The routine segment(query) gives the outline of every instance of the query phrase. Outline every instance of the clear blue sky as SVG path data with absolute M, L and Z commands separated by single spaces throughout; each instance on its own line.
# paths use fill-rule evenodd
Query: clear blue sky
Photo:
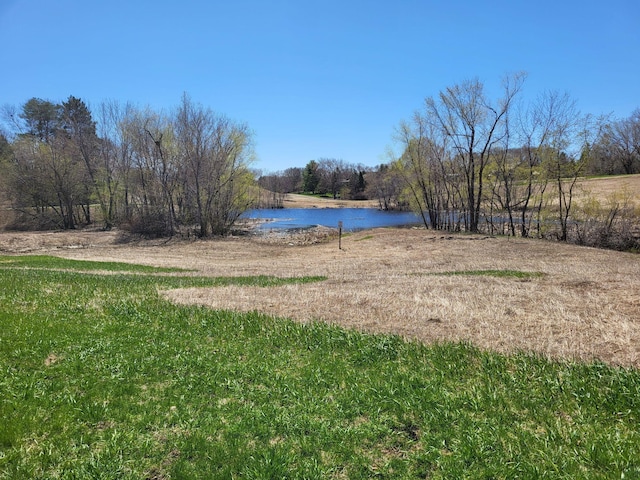
M 273 171 L 306 164 L 310 159 L 331 158 L 373 166 L 388 161 L 385 152 L 392 143 L 394 128 L 422 105 L 424 99 L 453 84 L 476 77 L 484 82 L 489 92 L 497 93 L 502 75 L 523 70 L 529 73 L 524 92 L 531 99 L 544 90 L 568 91 L 584 113 L 627 116 L 640 105 L 640 0 L 504 0 L 494 1 L 472 0 L 333 0 L 315 1 L 293 0 L 154 0 L 0 0 L 0 103 L 20 106 L 32 96 L 59 102 L 74 94 L 93 107 L 107 98 L 167 111 L 177 106 L 184 91 L 194 101 L 250 126 L 255 135 L 258 170 Z

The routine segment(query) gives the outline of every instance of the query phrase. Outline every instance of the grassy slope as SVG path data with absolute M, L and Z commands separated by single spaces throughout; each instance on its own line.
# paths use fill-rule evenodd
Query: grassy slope
M 303 325 L 270 317 L 177 306 L 160 299 L 158 289 L 225 282 L 264 284 L 265 279 L 212 279 L 124 274 L 108 275 L 48 270 L 50 259 L 19 260 L 32 268 L 26 269 L 5 256 L 0 263 L 0 478 L 491 478 L 621 478 L 640 478 L 640 372 L 593 364 L 554 363 L 527 355 L 504 356 L 483 352 L 464 344 L 425 346 L 404 342 L 397 337 L 367 335 L 318 324 Z M 90 268 L 56 259 L 55 268 Z M 133 268 L 110 265 L 113 271 Z M 320 277 L 284 281 L 314 281 Z

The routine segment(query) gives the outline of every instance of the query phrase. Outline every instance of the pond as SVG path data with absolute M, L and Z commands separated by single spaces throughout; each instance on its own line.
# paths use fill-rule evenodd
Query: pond
M 369 208 L 293 208 L 289 209 L 256 209 L 245 212 L 241 217 L 245 218 L 266 220 L 257 227 L 264 230 L 279 230 L 323 226 L 333 228 L 338 228 L 338 222 L 343 221 L 343 231 L 354 231 L 378 227 L 402 226 L 420 224 L 420 218 L 412 212 L 392 212 Z

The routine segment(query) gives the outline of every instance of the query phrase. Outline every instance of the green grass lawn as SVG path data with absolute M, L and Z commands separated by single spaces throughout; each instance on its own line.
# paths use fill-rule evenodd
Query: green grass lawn
M 238 283 L 262 285 L 324 280 L 320 277 L 281 279 L 271 277 L 211 278 L 166 275 L 166 271 L 120 264 L 94 264 L 41 257 L 0 257 L 0 479 L 118 479 L 235 478 L 239 479 L 322 478 L 640 478 L 640 371 L 595 364 L 552 362 L 526 354 L 507 356 L 484 352 L 466 344 L 418 345 L 393 336 L 367 335 L 321 324 L 301 325 L 285 319 L 174 305 L 160 298 L 158 289 Z M 110 270 L 110 276 L 90 272 Z

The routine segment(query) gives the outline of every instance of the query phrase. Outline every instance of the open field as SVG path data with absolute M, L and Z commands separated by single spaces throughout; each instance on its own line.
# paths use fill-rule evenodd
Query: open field
M 339 208 L 343 207 L 356 208 L 378 208 L 378 202 L 375 200 L 371 200 L 357 201 L 336 199 L 291 193 L 286 195 L 284 201 L 284 208 Z
M 626 194 L 636 205 L 640 205 L 640 174 L 633 175 L 621 175 L 582 179 L 578 181 L 576 191 L 576 200 L 584 199 L 585 197 L 592 196 L 602 203 L 606 204 L 613 194 Z M 361 201 L 339 200 L 335 200 L 328 198 L 321 198 L 313 196 L 294 194 L 287 194 L 284 203 L 284 208 L 337 208 L 344 207 L 357 208 L 359 207 L 378 208 L 378 202 L 374 200 Z
M 200 272 L 123 263 L 68 260 L 51 256 L 0 255 L 0 479 L 235 479 L 303 478 L 307 479 L 592 478 L 640 478 L 640 370 L 546 359 L 521 353 L 506 356 L 458 343 L 424 345 L 392 335 L 370 335 L 317 322 L 302 323 L 255 313 L 239 313 L 178 304 L 168 300 L 176 289 L 263 291 L 263 296 L 279 301 L 277 289 L 335 283 L 337 277 L 350 292 L 349 278 L 330 268 L 324 270 L 332 277 L 308 276 L 289 265 L 294 276 L 240 276 L 232 269 L 223 277 L 202 276 Z M 494 279 L 535 285 L 541 274 L 507 270 L 466 272 L 479 281 Z M 215 264 L 215 246 L 224 255 L 247 253 L 217 242 L 208 242 L 204 264 Z M 169 258 L 175 246 L 122 247 L 120 253 L 162 249 Z M 324 302 L 325 310 L 337 308 L 335 284 Z M 444 316 L 424 318 L 428 326 L 454 322 Z M 377 231 L 351 240 L 376 244 Z M 389 279 L 401 281 L 392 294 L 401 295 L 405 282 L 397 272 Z M 420 279 L 426 274 L 423 267 L 404 265 Z M 457 303 L 475 302 L 463 292 Z M 560 276 L 569 273 L 567 263 L 562 263 Z M 291 251 L 310 250 L 315 247 L 291 247 Z M 479 238 L 446 241 L 484 242 Z M 371 279 L 364 278 L 363 288 L 371 287 Z M 194 257 L 188 267 L 200 268 Z M 142 254 L 149 264 L 158 260 Z M 321 269 L 317 262 L 304 268 Z M 293 259 L 283 256 L 284 267 Z
M 592 195 L 600 201 L 605 202 L 614 194 L 628 194 L 630 200 L 634 202 L 636 205 L 640 205 L 640 174 L 633 175 L 623 175 L 593 178 L 582 180 L 578 183 L 579 188 L 578 192 L 578 199 L 587 195 Z
M 0 251 L 45 252 L 72 259 L 130 262 L 156 266 L 194 269 L 194 275 L 215 276 L 275 275 L 279 277 L 324 276 L 328 279 L 321 283 L 263 288 L 244 286 L 181 289 L 164 292 L 166 297 L 179 304 L 198 304 L 220 309 L 260 312 L 306 322 L 317 320 L 370 332 L 394 333 L 427 343 L 438 341 L 467 341 L 479 347 L 505 353 L 521 350 L 556 358 L 596 359 L 613 364 L 640 367 L 640 256 L 536 240 L 515 239 L 465 235 L 443 235 L 419 229 L 378 229 L 344 236 L 339 251 L 337 238 L 329 236 L 321 242 L 310 232 L 287 238 L 237 237 L 210 241 L 125 243 L 119 245 L 117 233 L 87 232 L 51 234 L 0 234 Z M 505 271 L 506 275 L 476 274 L 486 270 Z M 534 275 L 522 278 L 508 272 L 527 272 Z M 473 275 L 448 275 L 461 272 L 477 273 Z

